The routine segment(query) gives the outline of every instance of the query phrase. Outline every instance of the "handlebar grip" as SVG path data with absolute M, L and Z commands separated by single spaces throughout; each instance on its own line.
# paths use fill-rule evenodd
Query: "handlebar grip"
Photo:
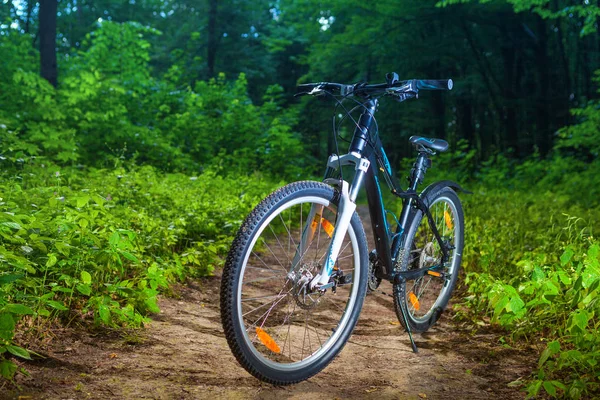
M 452 79 L 445 79 L 441 80 L 416 80 L 416 86 L 418 90 L 451 90 L 453 87 L 453 83 Z

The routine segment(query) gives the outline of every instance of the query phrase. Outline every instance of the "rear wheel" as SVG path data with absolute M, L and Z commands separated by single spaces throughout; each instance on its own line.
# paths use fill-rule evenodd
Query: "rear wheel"
M 346 343 L 357 321 L 366 291 L 368 261 L 366 238 L 358 214 L 354 214 L 333 271 L 334 288 L 321 292 L 310 290 L 309 281 L 320 272 L 326 256 L 337 217 L 338 196 L 331 187 L 322 183 L 309 181 L 290 184 L 273 193 L 259 204 L 247 218 L 240 229 L 230 251 L 223 273 L 221 291 L 221 315 L 227 341 L 235 357 L 246 370 L 259 379 L 277 385 L 291 384 L 307 379 L 321 370 L 336 356 Z
M 457 281 L 461 263 L 464 238 L 464 214 L 459 198 L 451 188 L 447 187 L 428 196 L 425 200 L 442 240 L 448 244 L 451 248 L 447 262 L 442 263 L 442 252 L 439 243 L 436 239 L 427 217 L 420 211 L 415 215 L 408 232 L 401 256 L 401 271 L 430 267 L 430 271 L 421 277 L 394 285 L 394 302 L 397 315 L 402 325 L 407 327 L 401 312 L 405 311 L 410 329 L 414 332 L 425 332 L 436 322 L 447 305 Z

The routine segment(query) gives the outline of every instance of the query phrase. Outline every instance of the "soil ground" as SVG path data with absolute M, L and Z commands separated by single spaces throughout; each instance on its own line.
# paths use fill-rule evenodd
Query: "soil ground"
M 456 321 L 451 307 L 428 333 L 415 335 L 419 353 L 413 353 L 407 335 L 399 325 L 393 306 L 393 299 L 382 292 L 391 293 L 391 286 L 381 285 L 382 290 L 367 296 L 359 321 L 349 342 L 335 360 L 323 371 L 307 381 L 289 387 L 277 387 L 257 381 L 239 365 L 228 348 L 220 322 L 219 299 L 220 277 L 211 277 L 176 288 L 177 297 L 160 299 L 161 313 L 152 317 L 152 321 L 143 331 L 123 336 L 90 333 L 76 329 L 55 332 L 55 337 L 43 351 L 47 358 L 21 364 L 29 371 L 30 377 L 20 375 L 17 380 L 20 389 L 0 387 L 0 399 L 244 399 L 248 398 L 273 399 L 287 398 L 296 399 L 523 399 L 525 394 L 517 388 L 509 387 L 508 383 L 527 376 L 537 363 L 537 352 L 529 346 L 518 349 L 503 346 L 499 340 L 502 334 L 484 326 L 472 327 Z

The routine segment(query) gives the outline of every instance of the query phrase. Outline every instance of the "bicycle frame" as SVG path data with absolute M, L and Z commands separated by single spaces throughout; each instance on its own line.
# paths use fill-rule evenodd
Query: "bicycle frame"
M 377 99 L 372 99 L 367 101 L 356 128 L 347 154 L 338 156 L 334 154 L 329 157 L 324 179 L 325 183 L 339 186 L 340 192 L 339 211 L 327 256 L 320 272 L 310 283 L 311 289 L 325 290 L 335 285 L 330 279 L 343 240 L 356 207 L 356 198 L 360 189 L 365 187 L 377 255 L 379 259 L 375 269 L 375 277 L 396 283 L 408 279 L 414 279 L 440 266 L 432 267 L 406 272 L 398 272 L 395 267 L 399 260 L 400 252 L 407 231 L 417 210 L 421 210 L 428 219 L 430 225 L 443 253 L 442 266 L 447 260 L 450 248 L 442 239 L 426 204 L 416 191 L 431 163 L 429 158 L 430 152 L 421 150 L 411 172 L 408 189 L 403 191 L 393 178 L 391 167 L 379 137 L 371 144 L 369 134 L 377 104 Z M 394 194 L 403 200 L 403 206 L 395 233 L 391 233 L 386 216 L 378 174 L 378 170 L 382 172 L 387 185 Z M 331 177 L 336 170 L 340 170 L 344 165 L 354 165 L 356 171 L 351 184 L 343 180 Z M 302 243 L 309 243 L 316 228 L 311 222 L 320 210 L 311 210 L 303 235 Z M 442 181 L 428 187 L 423 193 L 431 191 L 435 188 L 449 186 L 457 190 L 464 190 L 456 183 L 449 181 Z M 305 249 L 299 249 L 301 254 Z

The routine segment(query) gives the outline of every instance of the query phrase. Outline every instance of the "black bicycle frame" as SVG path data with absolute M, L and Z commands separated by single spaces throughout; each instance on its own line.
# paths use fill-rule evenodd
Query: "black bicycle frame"
M 375 246 L 379 261 L 375 271 L 377 278 L 385 279 L 393 282 L 405 279 L 413 279 L 424 274 L 428 268 L 410 272 L 398 272 L 395 268 L 406 231 L 414 216 L 416 211 L 420 210 L 425 214 L 443 253 L 442 264 L 448 260 L 449 246 L 442 240 L 428 207 L 417 194 L 416 189 L 422 181 L 427 170 L 431 165 L 428 151 L 420 151 L 409 178 L 409 185 L 406 191 L 402 190 L 392 175 L 392 170 L 380 139 L 370 140 L 370 130 L 374 120 L 374 114 L 378 103 L 377 99 L 370 99 L 365 104 L 365 108 L 360 117 L 349 147 L 349 153 L 354 155 L 358 158 L 366 158 L 370 163 L 362 182 L 365 186 L 372 228 L 375 241 Z M 402 212 L 397 223 L 396 232 L 392 235 L 387 221 L 378 174 L 381 170 L 385 180 L 392 193 L 403 200 Z M 334 169 L 329 165 L 325 174 L 325 178 L 331 177 Z M 353 186 L 357 183 L 355 179 Z

